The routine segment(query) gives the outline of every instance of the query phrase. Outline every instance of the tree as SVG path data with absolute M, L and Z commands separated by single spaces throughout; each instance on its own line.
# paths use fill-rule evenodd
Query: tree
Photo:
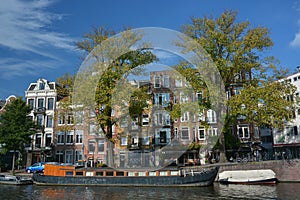
M 239 95 L 235 95 L 228 103 L 229 107 L 231 108 L 230 117 L 235 119 L 240 116 L 243 116 L 246 122 L 255 124 L 258 126 L 264 126 L 272 128 L 282 128 L 286 122 L 293 119 L 295 108 L 295 102 L 293 98 L 296 91 L 296 87 L 291 85 L 289 82 L 277 82 L 266 83 L 260 87 L 256 87 L 252 85 L 245 86 L 241 91 Z
M 12 173 L 14 173 L 15 157 L 16 152 L 24 150 L 24 145 L 31 143 L 31 137 L 35 132 L 37 127 L 32 120 L 33 119 L 28 118 L 28 114 L 30 114 L 31 108 L 25 104 L 27 103 L 23 101 L 20 97 L 13 101 L 5 107 L 5 111 L 1 114 L 0 123 L 0 143 L 4 151 L 13 151 Z
M 101 27 L 99 28 L 94 28 L 92 32 L 85 35 L 85 40 L 77 42 L 77 47 L 81 50 L 90 55 L 89 59 L 96 60 L 87 71 L 81 71 L 81 74 L 77 74 L 76 79 L 84 78 L 80 82 L 85 82 L 86 83 L 81 89 L 77 88 L 76 94 L 81 102 L 94 101 L 95 105 L 88 105 L 95 108 L 97 116 L 97 120 L 102 130 L 108 139 L 114 144 L 114 141 L 112 135 L 112 127 L 117 121 L 113 114 L 113 106 L 112 101 L 114 93 L 114 90 L 120 80 L 127 74 L 134 71 L 136 67 L 153 62 L 156 58 L 149 50 L 144 48 L 133 51 L 129 49 L 136 44 L 143 37 L 140 34 L 134 33 L 129 30 L 125 31 L 120 37 L 114 37 L 109 40 L 107 45 L 104 41 L 114 35 L 113 31 Z M 93 91 L 93 86 L 94 81 L 97 81 L 97 86 L 94 99 L 90 99 L 84 95 L 86 90 Z M 113 147 L 109 144 L 108 165 L 113 167 Z M 93 70 L 95 72 L 101 71 L 101 78 L 90 74 Z M 103 67 L 103 66 L 107 60 L 111 61 L 107 67 Z M 114 55 L 118 55 L 118 52 L 123 52 L 116 59 Z M 101 48 L 101 47 L 106 46 L 104 53 Z M 102 71 L 101 67 L 106 69 Z M 84 92 L 81 95 L 80 92 Z M 87 84 L 91 83 L 91 85 Z
M 57 78 L 57 81 L 56 81 L 59 86 L 58 88 L 57 86 L 57 93 L 60 98 L 66 97 L 67 96 L 71 97 L 72 96 L 74 81 L 74 75 L 71 75 L 67 73 L 66 73 L 62 76 Z
M 237 22 L 237 12 L 227 10 L 219 17 L 214 19 L 210 17 L 198 18 L 193 17 L 190 24 L 183 26 L 183 32 L 198 42 L 208 53 L 218 68 L 223 80 L 225 86 L 225 90 L 233 94 L 234 87 L 238 87 L 242 88 L 250 85 L 248 89 L 252 88 L 251 92 L 261 87 L 261 80 L 266 78 L 267 68 L 274 67 L 273 63 L 274 59 L 266 58 L 262 56 L 261 52 L 263 52 L 273 45 L 272 41 L 269 35 L 269 29 L 262 27 L 251 27 L 249 21 L 241 22 Z M 221 162 L 225 160 L 225 145 L 224 136 L 222 131 L 219 138 L 220 158 Z M 263 85 L 265 92 L 261 92 L 260 96 L 266 94 L 268 90 L 272 91 L 279 84 L 271 86 Z M 251 97 L 244 94 L 243 98 L 250 98 L 244 101 L 251 101 Z M 234 114 L 230 115 L 236 117 L 237 111 L 233 111 L 236 107 L 231 108 Z M 267 116 L 270 118 L 274 113 L 266 113 L 265 117 Z M 233 100 L 229 105 L 234 105 L 237 100 Z M 285 109 L 280 109 L 277 114 L 282 113 Z M 226 119 L 232 120 L 232 118 L 226 117 Z M 247 110 L 252 108 L 248 105 Z M 242 97 L 238 97 L 242 102 Z M 286 104 L 281 104 L 282 108 Z

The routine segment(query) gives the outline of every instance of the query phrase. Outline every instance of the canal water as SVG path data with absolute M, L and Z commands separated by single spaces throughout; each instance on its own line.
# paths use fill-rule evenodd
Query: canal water
M 274 186 L 258 185 L 224 185 L 217 183 L 210 187 L 100 187 L 92 186 L 94 187 L 74 186 L 70 187 L 60 186 L 39 186 L 35 185 L 19 186 L 0 185 L 0 199 L 3 200 L 60 200 L 66 199 L 73 200 L 93 200 L 91 199 L 100 200 L 141 200 L 151 199 L 158 200 L 174 200 L 178 199 L 183 200 L 209 199 L 216 200 L 220 199 L 225 200 L 237 199 L 242 200 L 265 200 L 269 199 L 284 200 L 300 200 L 300 183 L 280 183 Z

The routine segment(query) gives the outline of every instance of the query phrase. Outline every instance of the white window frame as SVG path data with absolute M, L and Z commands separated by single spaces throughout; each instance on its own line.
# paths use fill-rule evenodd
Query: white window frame
M 210 127 L 208 130 L 208 135 L 213 136 L 218 136 L 218 128 Z
M 65 163 L 70 163 L 71 164 L 72 163 L 73 165 L 74 159 L 74 155 L 73 150 L 66 150 L 65 153 Z
M 205 127 L 199 127 L 198 132 L 198 140 L 205 140 L 206 138 L 206 131 Z M 203 138 L 202 135 L 200 132 L 202 132 L 203 130 Z
M 82 144 L 83 142 L 83 130 L 76 130 L 75 136 L 76 134 L 75 139 L 75 143 L 78 144 Z
M 237 128 L 238 133 L 238 137 L 241 139 L 249 139 L 250 137 L 250 130 L 248 125 L 238 125 Z M 246 138 L 246 134 L 245 130 L 247 130 L 247 135 L 248 135 Z M 240 129 L 242 132 L 242 133 L 241 135 L 240 133 Z M 242 135 L 242 138 L 241 136 Z
M 190 140 L 190 132 L 189 127 L 182 127 L 181 130 L 181 139 L 184 140 Z M 188 138 L 184 137 L 186 136 L 183 137 L 183 132 L 186 131 L 187 131 Z
M 170 86 L 169 80 L 169 76 L 168 75 L 164 75 L 163 78 L 163 87 L 165 88 L 169 88 Z
M 104 154 L 105 148 L 105 143 L 104 139 L 99 139 L 97 144 L 98 154 Z M 103 146 L 103 150 L 101 152 L 99 147 L 99 146 L 101 146 L 99 145 Z
M 210 109 L 208 110 L 207 111 L 207 122 L 210 123 L 216 123 L 217 122 L 217 118 L 216 113 L 214 110 Z
M 128 137 L 126 136 L 121 136 L 120 141 L 120 145 L 123 146 L 127 146 L 128 144 Z
M 160 88 L 161 86 L 161 77 L 159 75 L 155 75 L 157 76 L 154 76 L 154 88 Z
M 66 144 L 73 144 L 74 142 L 74 131 L 73 130 L 71 131 L 67 131 L 66 134 Z
M 58 140 L 57 138 L 57 144 L 59 145 L 63 145 L 65 141 L 65 136 L 64 132 L 60 131 L 61 132 L 58 132 L 57 136 Z
M 181 117 L 181 122 L 185 122 L 189 121 L 189 112 L 184 112 L 182 116 Z

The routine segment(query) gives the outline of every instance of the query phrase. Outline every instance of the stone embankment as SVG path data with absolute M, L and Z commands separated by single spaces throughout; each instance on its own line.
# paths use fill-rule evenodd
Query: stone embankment
M 272 169 L 276 174 L 276 176 L 279 182 L 300 182 L 300 160 L 298 159 L 295 159 L 291 160 L 280 160 L 264 161 L 258 162 L 238 163 L 220 163 L 219 166 L 220 166 L 219 173 L 223 171 L 236 170 L 247 170 L 268 169 Z

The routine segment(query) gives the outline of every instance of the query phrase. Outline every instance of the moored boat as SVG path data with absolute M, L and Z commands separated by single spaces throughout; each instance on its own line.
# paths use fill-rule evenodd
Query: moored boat
M 224 171 L 220 173 L 219 174 L 218 179 L 220 183 L 229 184 L 274 184 L 278 181 L 277 180 L 275 172 L 270 169 L 260 169 L 258 170 L 242 170 Z
M 32 177 L 25 177 L 9 175 L 4 174 L 0 174 L 0 184 L 17 185 L 25 185 L 32 184 L 33 182 L 31 178 Z
M 86 185 L 109 186 L 207 186 L 212 185 L 218 173 L 219 167 L 203 168 L 200 170 L 180 168 L 182 169 L 160 169 L 150 171 L 146 170 L 121 170 L 109 168 L 76 168 L 73 166 L 49 165 L 45 165 L 44 174 L 34 174 L 33 179 L 34 183 L 40 185 Z

